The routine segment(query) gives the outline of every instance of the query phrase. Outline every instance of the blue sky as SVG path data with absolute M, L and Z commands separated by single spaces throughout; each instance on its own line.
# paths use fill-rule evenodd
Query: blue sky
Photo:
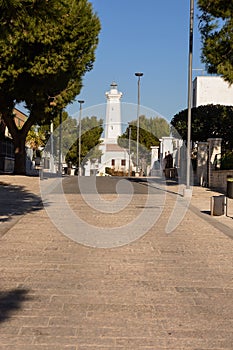
M 85 75 L 82 90 L 76 100 L 81 99 L 85 100 L 84 108 L 106 103 L 105 92 L 109 90 L 112 81 L 117 82 L 119 90 L 123 93 L 122 102 L 129 103 L 137 103 L 137 79 L 133 73 L 140 71 L 144 73 L 141 82 L 141 105 L 157 112 L 169 121 L 178 112 L 187 108 L 189 27 L 189 20 L 190 0 L 168 0 L 164 1 L 158 0 L 91 0 L 94 10 L 100 19 L 102 28 L 99 38 L 99 43 L 96 53 L 96 59 L 93 70 Z M 203 72 L 194 69 L 205 69 L 200 60 L 201 49 L 200 36 L 197 28 L 198 24 L 196 4 L 195 3 L 194 23 L 193 77 Z M 79 108 L 79 103 L 75 102 L 67 108 L 69 114 L 73 115 L 77 113 Z

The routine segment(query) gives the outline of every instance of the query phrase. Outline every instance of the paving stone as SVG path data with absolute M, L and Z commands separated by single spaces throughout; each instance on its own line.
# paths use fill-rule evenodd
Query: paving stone
M 229 233 L 233 228 L 233 220 L 229 217 L 212 217 L 208 214 L 210 198 L 215 193 L 204 188 L 194 187 L 194 194 L 190 206 L 179 225 L 169 235 L 164 231 L 174 207 L 178 191 L 177 185 L 169 186 L 165 202 L 159 204 L 155 194 L 155 206 L 160 205 L 164 211 L 153 227 L 139 239 L 123 247 L 100 249 L 84 246 L 71 240 L 58 231 L 39 202 L 39 182 L 37 178 L 32 178 L 2 175 L 0 182 L 19 190 L 22 206 L 21 215 L 12 214 L 7 227 L 4 221 L 0 226 L 0 350 L 111 350 L 115 349 L 134 350 L 233 350 L 233 328 L 233 264 L 232 255 L 233 241 Z M 91 223 L 104 224 L 109 227 L 119 224 L 119 220 L 130 220 L 141 212 L 146 198 L 145 193 L 135 195 L 128 208 L 114 215 L 102 215 L 93 209 L 89 209 L 81 195 L 69 193 L 67 199 L 75 213 Z M 4 196 L 0 185 L 0 206 L 6 197 L 7 186 L 4 186 Z M 34 201 L 32 209 L 23 201 L 29 197 Z M 116 195 L 108 193 L 102 199 L 115 200 Z M 39 205 L 35 211 L 36 200 Z M 152 212 L 152 208 L 146 208 Z

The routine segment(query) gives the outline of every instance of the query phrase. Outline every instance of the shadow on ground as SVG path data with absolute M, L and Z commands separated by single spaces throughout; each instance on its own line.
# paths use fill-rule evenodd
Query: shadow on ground
M 85 176 L 81 177 L 74 176 L 70 177 L 64 177 L 62 180 L 62 190 L 66 194 L 82 193 L 85 194 L 129 194 L 129 186 L 127 186 L 127 182 L 131 183 L 133 187 L 133 194 L 147 194 L 149 190 L 148 186 L 150 186 L 150 193 L 159 193 L 163 189 L 168 191 L 167 186 L 171 187 L 175 185 L 177 186 L 177 180 L 172 180 L 168 181 L 164 179 L 147 178 L 121 177 L 114 176 L 110 177 L 103 177 Z M 55 194 L 61 192 L 61 191 L 58 185 L 51 193 Z M 44 183 L 46 182 L 46 179 L 43 179 Z M 155 187 L 157 183 L 158 187 Z M 121 182 L 124 181 L 124 184 Z
M 39 210 L 43 207 L 40 197 L 34 194 L 27 191 L 24 186 L 14 185 L 5 183 L 0 181 L 0 224 L 6 222 L 10 221 L 16 216 L 24 214 L 28 212 Z
M 29 291 L 30 290 L 24 289 L 15 289 L 10 291 L 2 292 L 0 290 L 0 323 L 7 321 L 12 315 L 15 312 L 21 308 L 23 302 L 29 300 L 29 298 L 27 295 Z

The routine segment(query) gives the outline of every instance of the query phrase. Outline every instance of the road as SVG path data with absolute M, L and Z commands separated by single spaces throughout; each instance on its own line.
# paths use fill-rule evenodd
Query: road
M 65 194 L 79 193 L 92 194 L 96 193 L 103 194 L 116 194 L 118 193 L 125 194 L 129 193 L 129 188 L 135 194 L 148 194 L 148 184 L 146 178 L 138 178 L 116 177 L 85 177 L 71 176 L 69 177 L 64 177 L 62 180 L 62 184 Z M 150 180 L 151 188 L 152 193 L 157 194 L 159 190 L 154 187 L 157 183 Z M 53 193 L 56 193 L 57 189 L 53 189 Z

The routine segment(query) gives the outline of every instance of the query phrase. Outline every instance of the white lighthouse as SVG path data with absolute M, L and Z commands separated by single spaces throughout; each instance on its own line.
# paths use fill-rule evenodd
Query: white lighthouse
M 120 100 L 123 94 L 117 90 L 117 85 L 114 81 L 110 86 L 110 91 L 106 92 L 105 95 L 107 99 L 106 109 L 105 130 L 105 136 L 102 140 L 102 143 L 98 146 L 102 153 L 101 158 L 96 160 L 95 164 L 91 164 L 90 161 L 86 166 L 86 175 L 97 175 L 101 176 L 112 175 L 126 175 L 135 170 L 132 160 L 133 159 L 129 160 L 129 156 L 128 149 L 121 148 L 118 144 L 118 137 L 122 135 L 121 120 L 121 104 Z
M 117 138 L 122 134 L 121 125 L 121 109 L 120 100 L 122 96 L 122 93 L 118 91 L 116 82 L 113 82 L 110 87 L 110 91 L 105 93 L 106 99 L 107 97 L 106 116 L 105 138 L 105 143 L 117 143 Z

